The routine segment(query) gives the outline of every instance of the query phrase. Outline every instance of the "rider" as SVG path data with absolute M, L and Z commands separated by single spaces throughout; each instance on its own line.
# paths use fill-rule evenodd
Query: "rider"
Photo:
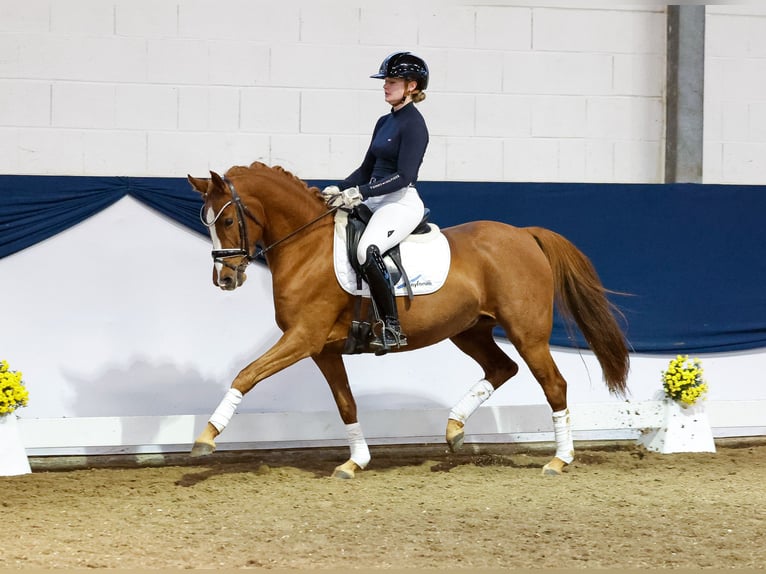
M 402 241 L 417 227 L 424 215 L 424 205 L 414 185 L 428 144 L 429 136 L 424 119 L 414 104 L 424 99 L 429 77 L 429 70 L 424 60 L 409 52 L 394 52 L 384 59 L 378 72 L 370 77 L 384 80 L 385 101 L 392 107 L 390 113 L 379 118 L 373 131 L 371 142 L 360 167 L 336 186 L 329 186 L 322 191 L 329 207 L 343 206 L 350 209 L 362 202 L 369 207 L 373 214 L 360 240 L 357 255 L 379 316 L 384 322 L 381 337 L 377 337 L 369 344 L 379 355 L 390 349 L 407 345 L 406 336 L 401 332 L 392 281 L 381 255 Z

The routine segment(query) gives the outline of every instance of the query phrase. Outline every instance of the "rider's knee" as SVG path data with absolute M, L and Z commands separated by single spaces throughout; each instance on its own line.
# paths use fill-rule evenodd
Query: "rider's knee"
M 360 265 L 364 266 L 366 262 L 370 260 L 370 258 L 376 255 L 380 255 L 380 251 L 377 245 L 373 244 L 367 245 L 360 243 L 357 250 L 357 259 Z

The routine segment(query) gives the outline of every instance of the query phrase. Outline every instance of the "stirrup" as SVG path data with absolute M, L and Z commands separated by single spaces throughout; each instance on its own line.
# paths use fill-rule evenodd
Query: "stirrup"
M 390 327 L 387 325 L 383 325 L 381 336 L 376 336 L 369 344 L 370 348 L 375 351 L 375 355 L 380 356 L 386 354 L 389 350 L 404 347 L 408 344 L 406 336 L 396 327 Z

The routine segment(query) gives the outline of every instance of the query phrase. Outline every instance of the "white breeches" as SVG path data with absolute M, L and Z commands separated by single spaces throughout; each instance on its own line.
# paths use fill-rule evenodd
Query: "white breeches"
M 357 251 L 357 258 L 360 264 L 365 264 L 368 246 L 376 245 L 382 254 L 402 241 L 414 230 L 423 218 L 425 207 L 415 187 L 410 186 L 382 196 L 369 198 L 364 202 L 373 212 L 371 219 L 360 239 Z

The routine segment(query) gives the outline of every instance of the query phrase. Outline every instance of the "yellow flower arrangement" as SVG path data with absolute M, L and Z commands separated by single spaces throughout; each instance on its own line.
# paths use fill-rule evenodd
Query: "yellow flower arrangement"
M 22 379 L 22 373 L 19 371 L 11 371 L 6 360 L 0 360 L 0 416 L 8 415 L 14 412 L 18 408 L 26 406 L 28 403 L 29 394 Z
M 663 388 L 665 396 L 686 406 L 694 405 L 708 390 L 708 386 L 703 377 L 703 370 L 699 359 L 689 359 L 688 355 L 678 355 L 675 359 L 671 360 L 667 369 L 662 374 Z

